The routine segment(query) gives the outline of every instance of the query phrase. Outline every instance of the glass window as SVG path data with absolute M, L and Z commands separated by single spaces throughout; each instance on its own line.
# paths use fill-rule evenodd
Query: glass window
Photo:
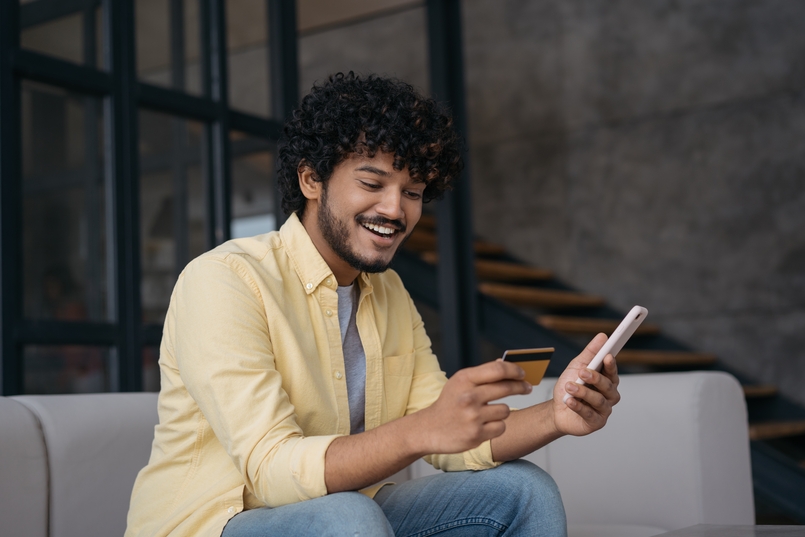
M 162 324 L 177 276 L 187 263 L 207 249 L 205 227 L 207 222 L 204 186 L 201 168 L 201 142 L 204 127 L 202 123 L 178 118 L 165 114 L 144 110 L 140 114 L 140 205 L 142 277 L 141 286 L 143 322 Z
M 232 108 L 248 113 L 268 117 L 272 112 L 270 102 L 268 25 L 267 0 L 226 0 L 228 68 L 229 79 L 228 84 L 229 103 Z
M 73 8 L 49 0 L 22 0 L 20 7 L 20 31 L 21 47 L 72 62 L 94 66 L 102 66 L 102 53 L 103 49 L 100 2 L 94 3 L 87 2 L 85 7 L 75 3 Z
M 231 136 L 232 150 L 232 209 L 231 234 L 233 238 L 253 236 L 271 231 L 277 228 L 276 208 L 275 203 L 276 197 L 274 147 L 269 141 L 252 137 L 240 132 L 233 132 Z
M 24 394 L 47 394 L 92 393 L 105 392 L 110 390 L 109 366 L 111 353 L 109 348 L 104 347 L 69 345 L 33 345 L 25 347 L 23 354 L 24 366 Z
M 108 321 L 107 307 L 108 287 L 106 268 L 107 248 L 107 226 L 105 216 L 105 190 L 103 173 L 102 128 L 102 107 L 99 99 L 78 95 L 55 87 L 25 81 L 22 86 L 23 218 L 22 242 L 23 258 L 23 310 L 25 318 L 73 321 Z
M 200 60 L 200 37 L 199 0 L 135 0 L 136 57 L 138 78 L 146 82 L 188 92 L 197 95 L 202 94 Z

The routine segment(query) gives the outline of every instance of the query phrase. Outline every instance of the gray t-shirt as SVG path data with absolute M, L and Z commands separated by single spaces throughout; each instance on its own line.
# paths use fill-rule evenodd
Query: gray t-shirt
M 358 287 L 354 284 L 337 288 L 338 298 L 338 315 L 342 341 L 350 414 L 350 433 L 355 434 L 364 431 L 365 411 L 365 396 L 366 360 L 365 355 L 356 324 L 356 317 L 358 302 Z

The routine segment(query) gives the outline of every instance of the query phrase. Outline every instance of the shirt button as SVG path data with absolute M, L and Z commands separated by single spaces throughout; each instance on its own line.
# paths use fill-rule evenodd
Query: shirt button
M 232 514 L 233 512 L 234 514 L 235 508 L 230 506 L 227 510 L 227 513 Z
M 340 380 L 342 377 L 343 376 L 341 372 L 340 371 L 336 371 L 335 374 L 335 378 Z
M 305 287 L 309 290 L 313 288 L 313 284 L 311 283 L 307 283 Z
M 332 316 L 333 314 L 333 313 L 330 309 L 326 310 L 326 315 L 328 316 Z
M 328 287 L 331 283 L 331 279 L 329 278 L 327 279 L 326 280 L 326 285 L 328 285 Z

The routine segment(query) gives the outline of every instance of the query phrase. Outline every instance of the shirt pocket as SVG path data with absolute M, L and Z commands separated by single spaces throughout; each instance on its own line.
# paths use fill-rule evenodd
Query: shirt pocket
M 407 408 L 412 380 L 415 360 L 415 352 L 406 354 L 386 357 L 383 358 L 384 376 L 384 387 L 385 403 L 388 420 L 396 419 L 403 416 Z

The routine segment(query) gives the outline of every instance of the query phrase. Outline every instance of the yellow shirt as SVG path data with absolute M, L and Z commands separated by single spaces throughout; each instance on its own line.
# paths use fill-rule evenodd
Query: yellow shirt
M 294 214 L 278 232 L 230 241 L 192 261 L 178 278 L 167 314 L 160 352 L 161 388 L 159 399 L 159 419 L 148 465 L 140 472 L 133 488 L 126 535 L 219 536 L 228 519 L 243 510 L 265 506 L 275 507 L 326 495 L 324 461 L 329 442 L 350 432 L 350 416 L 337 304 L 337 281 Z M 420 317 L 396 273 L 360 274 L 360 293 L 356 322 L 366 357 L 366 430 L 427 407 L 437 399 L 446 380 L 432 351 Z M 448 471 L 494 467 L 489 441 L 463 454 L 427 456 L 433 466 Z M 362 492 L 372 495 L 379 486 Z

